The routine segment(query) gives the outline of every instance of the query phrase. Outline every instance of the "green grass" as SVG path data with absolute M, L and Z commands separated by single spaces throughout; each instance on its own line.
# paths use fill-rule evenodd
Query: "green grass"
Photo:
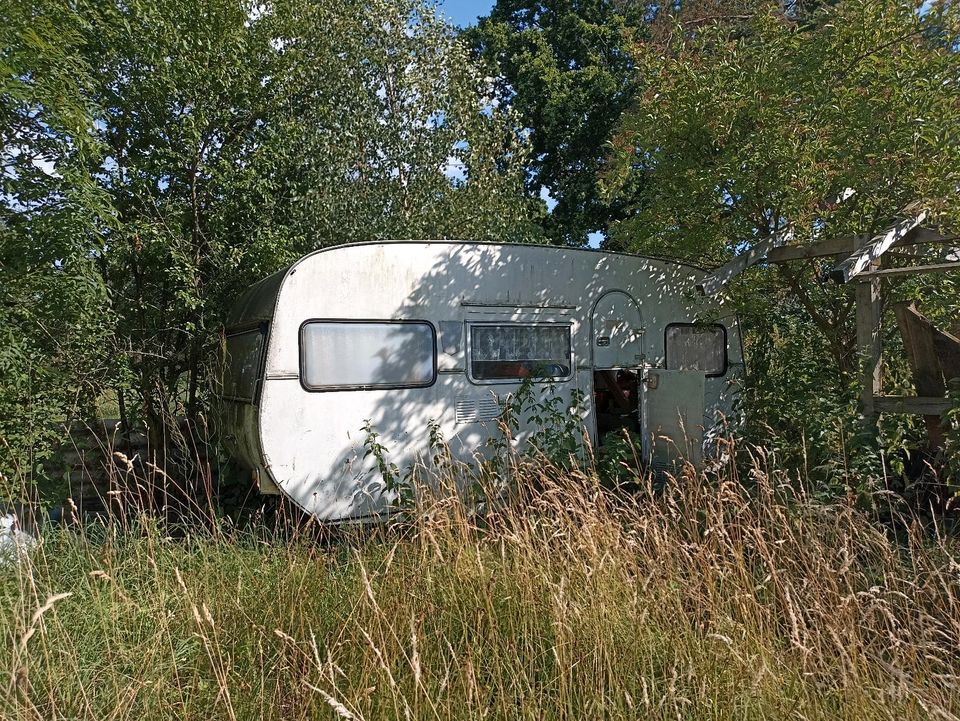
M 0 630 L 7 653 L 0 655 L 3 716 L 12 719 L 315 719 L 876 719 L 953 718 L 960 710 L 960 564 L 949 539 L 926 536 L 916 527 L 898 544 L 852 508 L 819 506 L 791 491 L 757 463 L 749 492 L 730 467 L 705 478 L 682 477 L 658 494 L 647 488 L 623 499 L 601 489 L 593 475 L 528 465 L 517 469 L 525 491 L 480 519 L 449 494 L 438 492 L 403 526 L 320 544 L 312 533 L 218 530 L 175 540 L 144 519 L 132 530 L 49 533 L 28 564 L 7 569 L 0 584 Z

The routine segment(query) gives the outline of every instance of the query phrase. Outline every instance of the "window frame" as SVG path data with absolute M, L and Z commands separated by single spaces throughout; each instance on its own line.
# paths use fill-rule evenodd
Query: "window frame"
M 309 393 L 406 389 L 420 389 L 432 387 L 437 381 L 438 371 L 437 330 L 433 323 L 427 320 L 413 319 L 365 319 L 342 318 L 309 318 L 301 323 L 298 330 L 298 379 L 302 388 Z M 305 361 L 304 330 L 309 325 L 318 323 L 349 325 L 419 325 L 428 327 L 431 334 L 432 364 L 431 380 L 427 383 L 407 384 L 354 384 L 313 386 L 307 383 L 304 375 Z
M 531 382 L 541 384 L 567 382 L 574 378 L 576 371 L 575 353 L 573 338 L 573 322 L 533 321 L 529 322 L 519 321 L 466 321 L 466 342 L 465 369 L 468 380 L 475 385 L 515 385 L 523 382 L 525 378 L 518 377 L 510 378 L 480 379 L 473 377 L 473 337 L 472 328 L 477 327 L 559 327 L 568 329 L 568 341 L 570 365 L 568 374 L 562 377 L 545 377 L 529 376 Z
M 229 360 L 229 353 L 226 347 L 230 338 L 251 333 L 259 333 L 261 338 L 260 353 L 255 374 L 253 393 L 250 398 L 231 394 L 221 393 L 222 400 L 251 405 L 258 407 L 262 393 L 265 371 L 267 345 L 269 336 L 269 323 L 265 321 L 251 324 L 240 325 L 224 330 L 224 350 L 225 360 Z
M 667 324 L 664 329 L 664 370 L 671 370 L 669 366 L 669 356 L 668 333 L 671 328 L 680 327 L 705 328 L 717 328 L 722 331 L 723 339 L 723 364 L 721 372 L 715 373 L 705 373 L 705 378 L 717 378 L 725 376 L 729 369 L 729 348 L 727 327 L 720 323 L 706 323 L 676 322 Z

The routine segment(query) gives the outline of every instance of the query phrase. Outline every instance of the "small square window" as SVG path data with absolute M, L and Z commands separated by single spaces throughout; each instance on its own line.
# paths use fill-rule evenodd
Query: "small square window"
M 703 325 L 684 323 L 667 325 L 665 337 L 665 365 L 668 370 L 694 370 L 703 371 L 707 377 L 716 377 L 724 375 L 727 369 L 727 340 L 725 327 L 718 324 Z
M 460 352 L 463 333 L 463 324 L 459 321 L 440 321 L 439 325 L 440 343 L 440 348 L 445 354 L 454 355 Z

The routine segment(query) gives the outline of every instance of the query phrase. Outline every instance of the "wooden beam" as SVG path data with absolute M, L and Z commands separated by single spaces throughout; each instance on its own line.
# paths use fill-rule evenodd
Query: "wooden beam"
M 954 235 L 945 236 L 935 230 L 921 226 L 918 226 L 908 233 L 898 244 L 902 246 L 909 245 L 936 244 L 942 244 L 958 240 L 960 236 Z
M 784 241 L 789 234 L 789 232 L 778 234 L 759 243 L 747 251 L 738 255 L 706 277 L 695 287 L 701 295 L 711 296 L 720 291 L 724 286 L 751 266 L 763 260 L 772 249 Z
M 782 246 L 772 249 L 767 255 L 767 260 L 772 263 L 779 263 L 788 261 L 832 256 L 840 254 L 849 254 L 859 247 L 866 238 L 862 236 L 845 236 L 825 240 L 805 245 L 793 246 Z
M 841 236 L 803 245 L 784 245 L 773 248 L 767 255 L 767 262 L 778 263 L 852 253 L 871 239 L 866 236 Z M 917 226 L 893 244 L 893 248 L 910 248 L 920 245 L 935 243 L 944 243 L 960 240 L 960 236 L 944 236 L 935 231 L 921 226 Z
M 952 380 L 960 377 L 960 338 L 950 333 L 934 327 L 933 332 L 934 347 L 944 379 L 948 383 Z
M 914 217 L 899 222 L 885 231 L 875 236 L 861 248 L 857 249 L 846 259 L 831 271 L 830 277 L 838 283 L 846 283 L 864 271 L 869 270 L 874 263 L 890 248 L 923 222 L 926 216 L 925 211 Z
M 920 395 L 929 396 L 943 396 L 946 390 L 936 351 L 934 325 L 919 312 L 913 303 L 902 302 L 894 304 L 894 310 L 913 373 L 915 384 Z
M 773 263 L 777 263 L 847 254 L 854 254 L 839 264 L 830 275 L 836 280 L 845 283 L 852 277 L 861 275 L 870 263 L 892 247 L 900 248 L 931 243 L 943 243 L 955 240 L 960 236 L 946 236 L 920 225 L 926 216 L 925 211 L 914 218 L 905 220 L 877 236 L 870 238 L 864 235 L 831 238 L 804 245 L 784 245 L 793 234 L 789 229 L 736 256 L 727 263 L 714 271 L 696 286 L 697 291 L 703 295 L 714 295 L 737 276 L 752 266 L 764 260 Z M 844 268 L 855 268 L 859 265 L 860 269 L 848 275 Z M 842 201 L 851 194 L 838 196 L 838 201 Z
M 945 272 L 956 270 L 960 270 L 960 262 L 949 262 L 951 263 L 932 264 L 913 266 L 908 266 L 893 268 L 887 268 L 863 271 L 856 276 L 855 280 L 868 280 L 872 278 L 886 278 L 928 273 Z
M 943 397 L 909 396 L 878 396 L 873 399 L 874 406 L 878 412 L 889 413 L 900 413 L 939 417 L 943 412 L 951 407 L 951 401 Z
M 918 395 L 922 397 L 945 397 L 946 389 L 935 343 L 935 326 L 921 314 L 912 303 L 901 302 L 894 305 L 894 310 L 907 354 Z M 944 439 L 939 411 L 924 414 L 931 448 L 935 450 L 942 446 Z M 879 282 L 875 279 L 869 282 Z

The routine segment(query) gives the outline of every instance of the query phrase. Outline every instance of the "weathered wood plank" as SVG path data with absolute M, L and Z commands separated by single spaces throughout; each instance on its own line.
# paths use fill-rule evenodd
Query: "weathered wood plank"
M 910 363 L 918 393 L 925 396 L 943 396 L 946 391 L 943 373 L 937 349 L 937 335 L 954 338 L 938 330 L 926 317 L 921 314 L 912 302 L 894 303 L 894 310 Z
M 960 262 L 952 262 L 948 263 L 944 263 L 881 269 L 864 271 L 858 274 L 853 280 L 876 278 L 885 278 L 909 275 L 952 271 L 956 270 L 960 270 Z
M 928 416 L 938 416 L 950 407 L 950 401 L 942 397 L 908 396 L 876 396 L 873 400 L 874 406 L 878 412 L 914 414 Z
M 778 263 L 852 253 L 871 239 L 865 236 L 841 236 L 803 245 L 784 245 L 773 248 L 767 255 L 767 262 Z M 944 236 L 933 230 L 918 225 L 893 244 L 892 248 L 912 248 L 920 245 L 951 242 L 960 239 L 960 236 Z
M 718 292 L 727 284 L 750 267 L 764 260 L 771 263 L 779 263 L 848 254 L 853 254 L 834 269 L 831 277 L 843 283 L 849 279 L 840 270 L 845 263 L 855 266 L 854 258 L 863 258 L 861 269 L 849 277 L 862 275 L 867 266 L 890 248 L 902 248 L 933 243 L 942 243 L 957 240 L 959 236 L 946 236 L 920 225 L 927 214 L 922 213 L 916 217 L 903 221 L 884 233 L 870 238 L 864 235 L 835 237 L 803 245 L 783 245 L 789 240 L 791 233 L 787 231 L 765 241 L 738 255 L 714 271 L 695 287 L 701 294 L 710 296 Z
M 851 253 L 866 239 L 862 236 L 844 236 L 829 239 L 805 245 L 793 246 L 782 246 L 774 248 L 767 254 L 767 260 L 772 263 L 779 263 L 788 261 L 832 256 L 844 253 Z
M 934 346 L 944 378 L 948 382 L 955 378 L 960 378 L 960 338 L 947 332 L 934 327 Z
M 785 235 L 779 234 L 759 243 L 747 251 L 738 255 L 706 277 L 695 287 L 700 294 L 707 296 L 715 295 L 719 291 L 734 278 L 742 273 L 751 266 L 763 260 L 771 250 L 785 240 Z
M 923 222 L 926 217 L 926 210 L 916 216 L 899 222 L 885 231 L 875 236 L 861 248 L 858 249 L 831 271 L 830 277 L 838 283 L 845 283 L 868 269 L 890 248 Z
M 944 398 L 946 390 L 942 372 L 936 349 L 934 327 L 916 308 L 913 303 L 901 303 L 894 304 L 894 310 L 904 343 L 918 395 L 929 398 Z M 940 419 L 940 410 L 924 414 L 930 444 L 933 449 L 941 447 L 944 439 Z
M 933 229 L 919 226 L 908 233 L 898 245 L 906 245 L 941 244 L 951 242 L 958 240 L 960 236 L 954 235 L 944 235 Z
M 881 319 L 880 284 L 876 279 L 856 286 L 856 332 L 861 374 L 861 404 L 867 432 L 874 432 L 876 423 L 876 412 L 873 398 L 880 393 L 882 380 L 880 323 Z

